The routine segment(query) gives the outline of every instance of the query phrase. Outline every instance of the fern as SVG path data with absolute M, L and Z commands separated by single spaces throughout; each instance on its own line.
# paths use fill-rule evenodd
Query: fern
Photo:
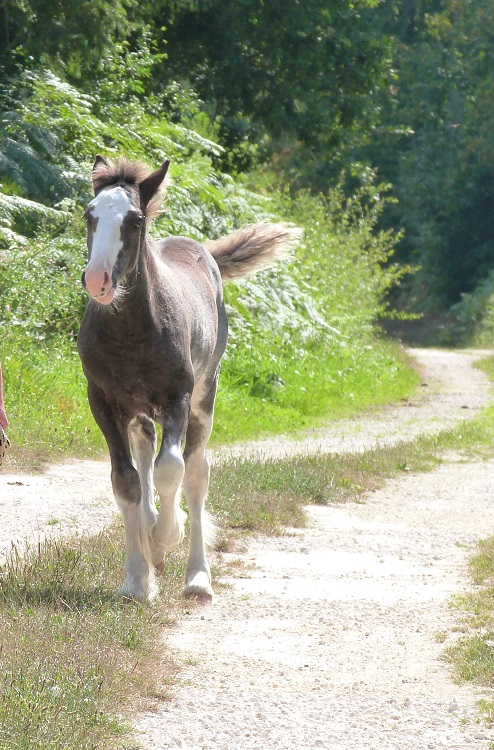
M 60 210 L 17 196 L 6 195 L 0 191 L 0 243 L 6 244 L 14 240 L 22 241 L 25 237 L 31 237 L 42 229 L 61 229 L 67 222 L 71 215 L 68 211 Z

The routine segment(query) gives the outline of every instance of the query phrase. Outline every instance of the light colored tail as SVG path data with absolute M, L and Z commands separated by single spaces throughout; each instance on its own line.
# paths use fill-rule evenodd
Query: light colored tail
M 284 223 L 272 224 L 268 222 L 254 225 L 249 225 L 225 237 L 205 243 L 207 248 L 216 260 L 222 277 L 224 281 L 242 277 L 255 272 L 287 254 L 291 247 L 299 241 L 303 233 L 301 229 L 290 224 Z

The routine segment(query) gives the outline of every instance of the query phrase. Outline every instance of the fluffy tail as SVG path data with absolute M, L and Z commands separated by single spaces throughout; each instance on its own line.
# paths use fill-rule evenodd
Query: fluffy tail
M 286 255 L 293 245 L 299 241 L 302 235 L 302 229 L 286 223 L 263 223 L 247 226 L 225 237 L 206 243 L 207 248 L 216 260 L 222 277 L 224 281 L 242 277 L 255 272 L 273 261 Z

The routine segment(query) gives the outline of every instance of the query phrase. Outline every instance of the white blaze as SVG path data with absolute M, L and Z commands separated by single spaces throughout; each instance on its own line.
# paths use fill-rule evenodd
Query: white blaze
M 121 235 L 121 229 L 124 218 L 133 207 L 130 197 L 122 187 L 115 187 L 101 192 L 88 204 L 91 209 L 92 216 L 98 220 L 92 242 L 91 257 L 87 267 L 89 269 L 94 266 L 102 267 L 111 274 L 118 255 L 123 246 Z

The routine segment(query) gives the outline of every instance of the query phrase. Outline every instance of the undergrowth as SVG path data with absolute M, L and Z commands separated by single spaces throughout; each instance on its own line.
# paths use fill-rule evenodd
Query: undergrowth
M 305 236 L 292 259 L 239 284 L 228 284 L 225 290 L 231 334 L 223 364 L 212 443 L 217 444 L 303 430 L 333 418 L 405 396 L 413 389 L 417 379 L 397 350 L 382 342 L 375 326 L 385 312 L 383 301 L 386 292 L 403 274 L 391 261 L 396 237 L 377 229 L 385 194 L 384 187 L 367 184 L 348 199 L 342 187 L 336 187 L 323 196 L 280 189 L 269 172 L 232 176 L 219 173 L 213 165 L 222 148 L 189 128 L 145 113 L 132 96 L 123 109 L 120 100 L 100 99 L 97 89 L 90 98 L 48 71 L 31 71 L 18 80 L 19 98 L 5 97 L 12 105 L 0 130 L 0 151 L 23 153 L 21 162 L 7 158 L 0 194 L 0 356 L 4 376 L 6 406 L 10 418 L 11 460 L 32 465 L 64 455 L 100 455 L 104 445 L 85 402 L 85 381 L 74 353 L 78 329 L 87 299 L 79 280 L 86 261 L 85 229 L 81 214 L 90 196 L 91 158 L 97 150 L 111 157 L 123 155 L 149 162 L 153 167 L 170 157 L 172 181 L 165 210 L 151 230 L 155 236 L 182 234 L 201 240 L 213 239 L 243 225 L 264 220 L 288 220 L 304 228 Z

